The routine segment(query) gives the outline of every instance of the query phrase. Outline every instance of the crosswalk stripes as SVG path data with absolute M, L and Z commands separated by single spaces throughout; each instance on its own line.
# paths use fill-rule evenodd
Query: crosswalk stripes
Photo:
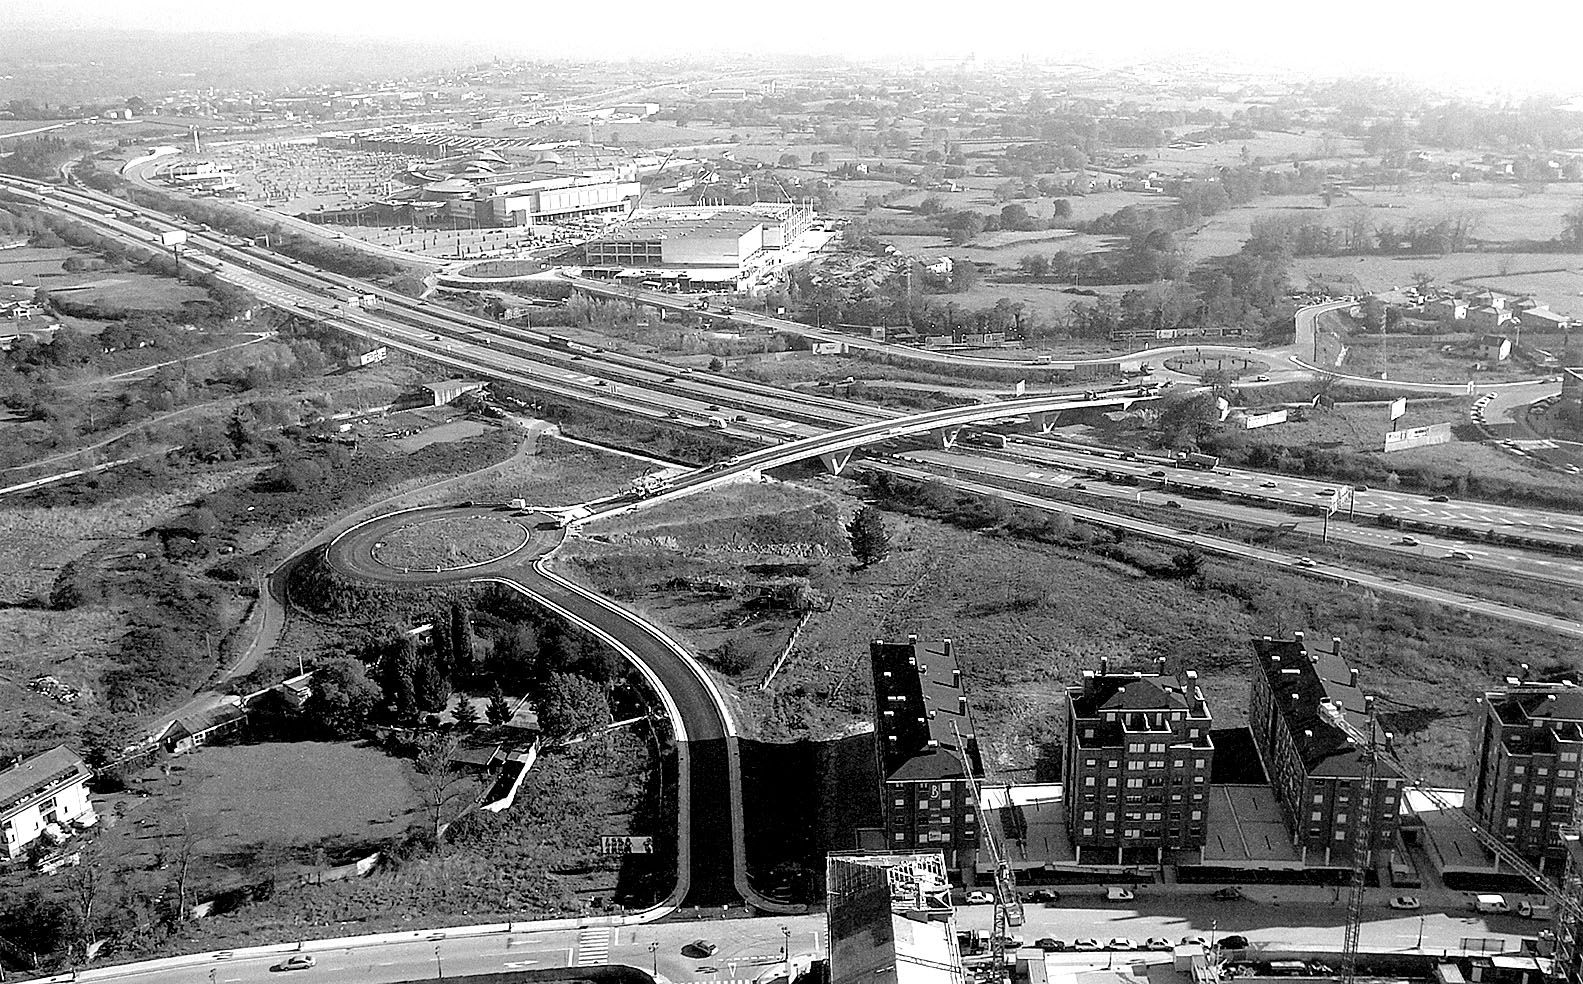
M 607 927 L 590 927 L 579 931 L 577 947 L 577 966 L 601 965 L 607 963 L 611 941 L 612 930 Z

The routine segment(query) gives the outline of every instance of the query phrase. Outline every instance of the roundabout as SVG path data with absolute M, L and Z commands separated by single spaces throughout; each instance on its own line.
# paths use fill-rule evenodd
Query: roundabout
M 369 554 L 375 562 L 403 572 L 417 570 L 440 573 L 476 567 L 496 561 L 515 553 L 530 542 L 531 532 L 527 525 L 514 516 L 447 515 L 412 521 L 387 530 L 383 539 L 372 543 Z

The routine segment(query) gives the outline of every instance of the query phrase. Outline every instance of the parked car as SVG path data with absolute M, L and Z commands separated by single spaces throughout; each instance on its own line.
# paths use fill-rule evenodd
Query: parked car
M 976 890 L 967 893 L 965 897 L 965 903 L 969 905 L 992 904 L 994 900 L 992 895 L 988 891 Z
M 1389 904 L 1391 908 L 1402 910 L 1416 910 L 1421 908 L 1420 900 L 1417 897 L 1409 895 L 1400 895 L 1391 899 Z
M 1099 951 L 1103 948 L 1097 939 L 1089 938 L 1080 938 L 1074 941 L 1072 948 L 1075 951 L 1084 952 Z
M 1025 946 L 1025 942 L 1020 936 L 1012 935 L 1013 936 L 1002 937 L 1000 941 L 1002 948 L 1007 951 L 1016 951 L 1021 949 Z
M 313 955 L 297 954 L 282 962 L 273 966 L 272 971 L 281 972 L 312 969 L 316 964 L 316 959 Z
M 1168 939 L 1159 937 L 1152 937 L 1145 940 L 1144 949 L 1154 951 L 1169 951 L 1173 949 L 1173 945 Z
M 1245 936 L 1233 934 L 1224 937 L 1217 941 L 1216 947 L 1223 950 L 1244 949 L 1248 947 L 1249 941 Z
M 1058 901 L 1060 897 L 1058 892 L 1048 889 L 1040 888 L 1032 891 L 1026 897 L 1027 901 L 1037 903 L 1050 903 Z
M 713 955 L 718 951 L 718 946 L 710 941 L 700 938 L 685 945 L 682 949 L 683 956 L 698 958 L 705 958 Z
M 1521 917 L 1540 920 L 1550 919 L 1552 913 L 1552 907 L 1547 903 L 1534 903 L 1524 900 L 1517 903 L 1517 912 Z
M 1137 944 L 1129 938 L 1121 937 L 1116 937 L 1109 940 L 1106 946 L 1107 950 L 1130 951 L 1138 949 Z
M 1135 894 L 1131 889 L 1115 887 L 1111 887 L 1107 889 L 1106 896 L 1108 901 L 1131 901 L 1135 899 Z
M 1213 894 L 1213 898 L 1219 901 L 1238 901 L 1246 897 L 1239 887 L 1232 886 L 1227 886 L 1216 890 Z
M 1061 952 L 1066 950 L 1068 946 L 1062 941 L 1054 938 L 1046 937 L 1036 940 L 1035 945 L 1039 949 L 1046 952 Z
M 1208 949 L 1208 941 L 1202 937 L 1188 935 L 1181 938 L 1180 945 L 1197 945 Z

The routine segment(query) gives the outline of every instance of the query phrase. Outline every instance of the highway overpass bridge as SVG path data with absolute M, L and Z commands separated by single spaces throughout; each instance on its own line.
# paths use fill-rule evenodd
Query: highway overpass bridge
M 963 426 L 1025 417 L 1044 433 L 1050 432 L 1062 412 L 1098 409 L 1126 409 L 1137 403 L 1160 399 L 1141 390 L 1137 393 L 1078 396 L 1071 394 L 1052 394 L 941 409 L 862 424 L 741 454 L 725 461 L 690 472 L 639 503 L 613 503 L 596 511 L 570 519 L 584 521 L 610 516 L 646 505 L 683 497 L 763 471 L 817 457 L 832 473 L 840 474 L 858 447 L 900 437 L 932 434 L 944 450 L 954 447 Z

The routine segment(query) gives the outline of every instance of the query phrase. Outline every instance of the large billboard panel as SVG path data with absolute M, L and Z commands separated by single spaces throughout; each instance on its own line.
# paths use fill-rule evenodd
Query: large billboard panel
M 1251 429 L 1284 423 L 1288 421 L 1288 410 L 1282 409 L 1275 411 L 1257 414 L 1253 413 L 1245 414 L 1243 420 L 1245 429 Z
M 1401 397 L 1390 403 L 1390 413 L 1389 418 L 1392 422 L 1401 417 L 1405 414 L 1407 400 L 1405 397 Z
M 171 231 L 164 231 L 159 234 L 159 239 L 160 245 L 167 247 L 173 247 L 187 243 L 188 235 L 185 231 L 177 230 Z
M 1428 446 L 1449 443 L 1452 438 L 1450 423 L 1439 423 L 1426 426 L 1385 433 L 1383 451 L 1388 452 L 1403 450 L 1410 448 Z

